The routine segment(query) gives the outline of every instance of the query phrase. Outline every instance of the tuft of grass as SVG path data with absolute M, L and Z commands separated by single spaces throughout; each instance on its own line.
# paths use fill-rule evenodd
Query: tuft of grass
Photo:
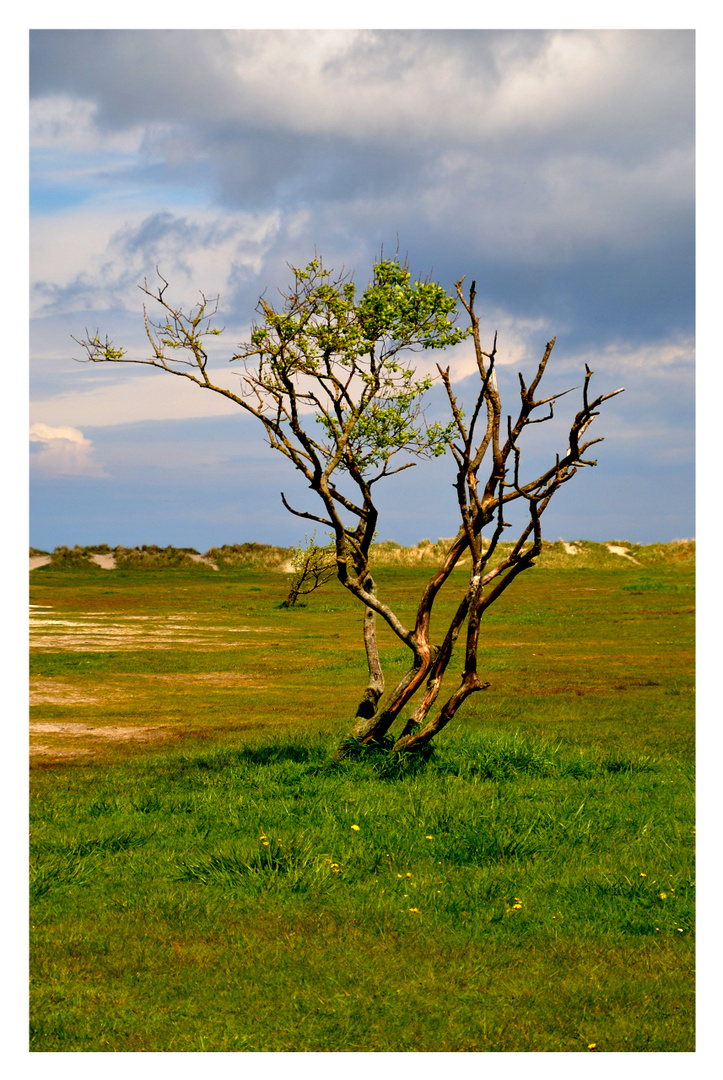
M 155 545 L 144 545 L 139 548 L 130 548 L 117 547 L 114 551 L 117 568 L 121 570 L 151 570 L 182 569 L 196 571 L 208 570 L 208 565 L 193 559 L 189 556 L 199 554 L 194 548 L 184 548 L 180 549 L 169 546 L 162 548 Z
M 253 569 L 277 570 L 289 564 L 294 552 L 294 548 L 284 548 L 266 544 L 249 543 L 213 547 L 206 552 L 206 556 L 216 562 L 219 567 Z
M 54 569 L 79 569 L 95 571 L 99 568 L 91 560 L 89 551 L 76 545 L 71 549 L 66 546 L 60 546 L 55 548 L 51 555 L 51 561 L 50 566 Z

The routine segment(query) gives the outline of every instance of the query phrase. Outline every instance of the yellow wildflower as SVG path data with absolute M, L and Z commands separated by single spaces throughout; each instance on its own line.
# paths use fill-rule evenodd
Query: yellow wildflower
M 409 913 L 412 913 L 421 914 L 421 910 L 415 907 L 409 909 Z
M 352 830 L 356 831 L 360 831 L 360 826 L 356 824 L 352 824 L 351 827 Z
M 668 894 L 666 893 L 668 892 L 661 892 L 659 895 L 661 899 L 666 899 Z

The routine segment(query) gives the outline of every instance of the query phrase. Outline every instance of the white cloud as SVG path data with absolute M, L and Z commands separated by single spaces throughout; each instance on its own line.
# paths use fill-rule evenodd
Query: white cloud
M 30 404 L 31 417 L 42 416 L 60 425 L 107 426 L 153 420 L 174 420 L 225 415 L 241 412 L 240 407 L 217 394 L 203 392 L 186 380 L 159 373 L 144 372 L 129 378 L 127 382 L 118 384 L 115 380 L 107 386 L 98 385 L 91 390 L 54 396 Z M 221 375 L 231 390 L 238 390 L 238 385 L 224 371 Z M 109 367 L 109 373 L 115 374 L 118 369 Z M 53 430 L 71 430 L 65 426 Z M 46 426 L 35 424 L 34 428 Z
M 73 475 L 106 476 L 103 466 L 94 459 L 92 442 L 77 428 L 68 426 L 53 426 L 38 421 L 30 427 L 30 444 L 38 444 L 38 448 L 31 454 L 31 464 L 36 471 L 45 475 Z
M 263 258 L 279 231 L 281 218 L 279 211 L 255 214 L 211 212 L 192 208 L 182 215 L 171 211 L 107 210 L 91 207 L 67 211 L 59 218 L 41 217 L 31 230 L 32 299 L 33 314 L 127 307 L 135 312 L 141 310 L 138 286 L 146 277 L 152 285 L 156 265 L 173 286 L 175 303 L 192 304 L 198 300 L 200 287 L 209 295 L 227 294 L 236 283 L 259 274 Z
M 597 367 L 618 371 L 641 369 L 650 374 L 657 370 L 676 368 L 682 373 L 690 372 L 695 360 L 695 343 L 692 336 L 681 336 L 672 340 L 650 341 L 633 348 L 623 343 L 610 344 L 598 350 L 576 356 L 574 361 L 582 367 L 585 363 L 593 369 Z
M 82 100 L 63 94 L 35 98 L 30 107 L 30 145 L 37 150 L 49 150 L 58 149 L 65 152 L 76 151 L 87 154 L 100 149 L 125 153 L 137 152 L 143 137 L 143 129 L 139 126 L 115 132 L 102 132 L 96 124 L 97 104 L 89 100 Z
M 105 138 L 114 149 L 136 146 L 141 125 L 172 133 L 175 125 L 197 127 L 213 142 L 215 130 L 234 124 L 248 131 L 266 129 L 338 137 L 355 142 L 371 137 L 471 143 L 570 132 L 626 130 L 677 117 L 691 108 L 690 69 L 693 33 L 670 30 L 555 30 L 531 32 L 477 32 L 289 29 L 188 32 L 153 31 L 104 34 L 102 66 L 96 60 L 84 71 L 70 68 L 47 32 L 36 41 L 41 52 L 35 79 L 44 92 L 33 101 L 33 134 L 38 145 L 52 145 L 62 137 L 74 146 L 95 146 Z M 75 95 L 58 94 L 52 72 L 56 67 Z M 71 44 L 81 47 L 82 33 Z
M 658 119 L 666 109 L 677 112 L 690 106 L 690 86 L 686 86 L 692 37 L 669 31 L 559 30 L 539 33 L 534 39 L 516 34 L 469 34 L 466 42 L 445 33 L 380 34 L 373 31 L 228 31 L 226 36 L 236 57 L 235 77 L 240 93 L 224 105 L 232 113 L 254 103 L 254 113 L 273 124 L 313 134 L 336 135 L 355 141 L 373 137 L 453 140 L 465 146 L 481 141 L 518 139 L 520 134 L 547 136 L 564 132 L 625 129 Z

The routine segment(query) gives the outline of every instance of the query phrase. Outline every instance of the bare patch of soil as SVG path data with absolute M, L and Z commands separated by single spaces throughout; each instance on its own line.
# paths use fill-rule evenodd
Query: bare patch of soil
M 30 736 L 54 735 L 63 739 L 72 738 L 92 738 L 107 742 L 127 742 L 134 741 L 145 742 L 164 738 L 167 730 L 165 725 L 103 726 L 96 727 L 82 723 L 61 723 L 39 722 L 30 724 Z M 45 743 L 30 743 L 29 751 L 31 756 L 51 756 L 64 757 L 91 754 L 94 752 L 92 748 L 78 747 L 53 746 Z
M 83 736 L 90 735 L 109 740 L 119 740 L 157 738 L 162 737 L 162 725 L 106 726 L 94 726 L 82 723 L 75 723 L 38 722 L 30 724 L 30 734 L 56 734 L 74 736 Z
M 211 559 L 205 556 L 199 554 L 189 553 L 189 558 L 195 562 L 201 563 L 210 566 L 213 570 L 218 571 L 219 569 L 218 565 Z
M 240 634 L 270 633 L 275 637 L 288 631 L 272 627 L 228 627 L 204 624 L 187 615 L 154 616 L 150 615 L 115 615 L 104 612 L 87 612 L 69 617 L 53 617 L 51 611 L 35 608 L 30 611 L 30 645 L 36 648 L 60 649 L 72 652 L 153 648 L 166 649 L 198 646 L 228 649 L 238 648 Z
M 48 678 L 31 679 L 29 699 L 30 705 L 51 704 L 73 705 L 84 704 L 94 705 L 109 699 L 104 694 L 102 700 L 98 695 L 79 692 L 76 686 L 60 680 Z
M 81 748 L 56 748 L 43 744 L 34 744 L 30 746 L 30 756 L 73 757 L 92 754 L 92 750 Z
M 148 674 L 125 676 L 136 680 L 148 680 L 159 681 L 173 684 L 194 685 L 198 684 L 234 688 L 242 684 L 246 686 L 253 685 L 260 685 L 246 675 L 235 673 L 211 673 L 185 674 Z
M 640 565 L 639 561 L 634 558 L 629 552 L 629 550 L 619 545 L 607 544 L 606 546 L 609 552 L 611 553 L 627 559 L 636 565 Z
M 91 554 L 89 559 L 102 569 L 107 570 L 112 570 L 116 569 L 116 559 L 114 555 L 110 554 Z

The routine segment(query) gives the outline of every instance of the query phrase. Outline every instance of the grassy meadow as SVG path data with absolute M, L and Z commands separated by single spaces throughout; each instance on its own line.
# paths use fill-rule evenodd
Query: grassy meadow
M 467 702 L 427 764 L 368 755 L 332 766 L 330 754 L 349 726 L 365 677 L 360 608 L 334 581 L 289 610 L 280 606 L 290 587 L 282 550 L 255 545 L 212 550 L 206 563 L 162 548 L 117 552 L 117 570 L 103 570 L 88 558 L 93 549 L 63 549 L 31 574 L 31 1051 L 690 1052 L 694 1047 L 694 917 L 693 544 L 634 546 L 618 541 L 628 555 L 580 542 L 574 555 L 553 543 L 486 616 L 479 674 L 493 685 Z M 410 618 L 435 552 L 432 544 L 412 549 L 378 546 L 379 591 Z M 381 629 L 388 682 L 405 668 L 405 655 Z M 466 577 L 456 571 L 437 604 L 449 613 Z

